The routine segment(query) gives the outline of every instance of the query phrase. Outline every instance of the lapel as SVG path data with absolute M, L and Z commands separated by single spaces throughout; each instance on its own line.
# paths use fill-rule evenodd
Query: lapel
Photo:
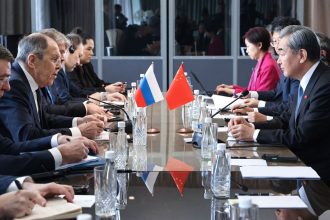
M 39 129 L 40 128 L 41 128 L 39 117 L 37 111 L 33 94 L 31 88 L 27 79 L 22 69 L 18 63 L 19 62 L 14 62 L 12 66 L 12 68 L 19 76 L 22 80 L 24 84 L 28 87 L 28 91 L 25 91 L 28 97 L 29 109 L 32 109 L 32 113 L 34 118 L 35 123 Z
M 300 117 L 304 118 L 304 114 L 303 113 L 306 107 L 310 100 L 310 94 L 311 94 L 314 87 L 319 78 L 319 75 L 324 71 L 322 71 L 324 66 L 323 65 L 321 61 L 320 63 L 315 70 L 305 90 L 301 100 L 296 121 L 296 125 L 298 125 Z M 296 94 L 295 99 L 295 106 L 297 102 L 297 98 L 298 94 Z M 293 110 L 293 114 L 294 115 L 294 112 Z M 295 117 L 293 116 L 293 118 Z

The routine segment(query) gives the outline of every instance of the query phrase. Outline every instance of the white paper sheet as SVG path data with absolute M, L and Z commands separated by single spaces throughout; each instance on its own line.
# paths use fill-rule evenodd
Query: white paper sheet
M 259 208 L 307 208 L 307 205 L 302 201 L 300 197 L 296 196 L 249 196 L 251 199 L 253 204 L 255 204 L 259 206 Z
M 228 132 L 228 127 L 218 127 L 218 132 Z
M 241 172 L 243 178 L 266 178 L 287 179 L 320 179 L 319 175 L 310 167 L 300 166 L 250 166 L 252 167 L 247 166 L 245 167 L 240 167 Z
M 234 100 L 235 100 L 235 98 L 231 97 L 216 95 L 212 95 L 212 100 L 213 98 L 214 105 L 217 109 L 225 107 L 227 105 Z M 238 99 L 238 100 L 234 102 L 234 103 L 227 107 L 230 108 L 234 105 L 239 104 L 240 104 L 244 103 L 244 99 Z
M 267 166 L 267 162 L 265 160 L 261 159 L 231 159 L 231 161 L 230 162 L 233 167 L 233 165 L 238 166 L 242 166 L 240 167 L 247 166 Z
M 109 140 L 109 132 L 107 131 L 102 131 L 100 135 L 95 137 L 95 139 L 93 140 L 98 141 L 105 141 Z
M 76 195 L 75 194 L 73 203 L 78 205 L 84 208 L 90 208 L 94 205 L 95 201 L 95 196 L 93 195 Z
M 192 142 L 192 138 L 184 138 L 184 142 L 187 143 L 191 143 Z
M 247 119 L 248 119 L 248 116 L 246 115 L 239 115 L 231 114 L 227 114 L 221 115 L 223 114 L 218 114 L 213 118 L 220 119 L 229 119 L 241 117 Z M 212 114 L 216 112 L 215 110 L 213 113 L 212 111 Z

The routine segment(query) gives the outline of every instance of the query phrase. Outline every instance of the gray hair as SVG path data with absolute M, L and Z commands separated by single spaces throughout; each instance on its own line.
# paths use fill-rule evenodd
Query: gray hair
M 54 28 L 46 28 L 48 29 L 43 29 L 39 31 L 39 33 L 43 34 L 53 39 L 58 45 L 60 44 L 64 44 L 66 48 L 68 48 L 70 44 L 70 42 L 63 33 L 60 32 Z
M 296 52 L 297 52 L 301 49 L 303 49 L 307 51 L 307 56 L 308 60 L 312 61 L 316 61 L 320 59 L 320 48 L 318 40 L 315 33 L 310 29 L 306 27 L 298 25 L 291 25 L 286 27 L 282 30 L 280 34 L 280 38 L 283 38 L 289 36 L 288 43 L 289 48 Z
M 26 62 L 29 55 L 31 54 L 35 54 L 39 59 L 43 59 L 44 52 L 48 47 L 47 36 L 44 35 L 39 33 L 33 33 L 21 39 L 18 45 L 18 51 L 16 59 L 19 60 Z
M 9 62 L 13 62 L 14 59 L 12 53 L 5 47 L 1 45 L 0 46 L 0 60 L 5 60 Z

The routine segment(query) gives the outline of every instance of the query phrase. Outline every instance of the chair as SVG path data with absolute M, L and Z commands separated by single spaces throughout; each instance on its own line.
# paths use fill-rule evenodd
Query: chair
M 116 55 L 121 51 L 122 47 L 122 41 L 124 33 L 122 30 L 118 29 L 109 29 L 105 31 L 109 42 L 109 47 L 113 49 L 112 50 L 113 54 L 110 55 Z

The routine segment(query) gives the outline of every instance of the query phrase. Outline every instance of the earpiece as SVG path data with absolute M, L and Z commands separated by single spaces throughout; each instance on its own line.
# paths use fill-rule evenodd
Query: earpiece
M 71 54 L 73 54 L 75 51 L 75 47 L 74 49 L 73 45 L 70 45 L 68 49 Z

